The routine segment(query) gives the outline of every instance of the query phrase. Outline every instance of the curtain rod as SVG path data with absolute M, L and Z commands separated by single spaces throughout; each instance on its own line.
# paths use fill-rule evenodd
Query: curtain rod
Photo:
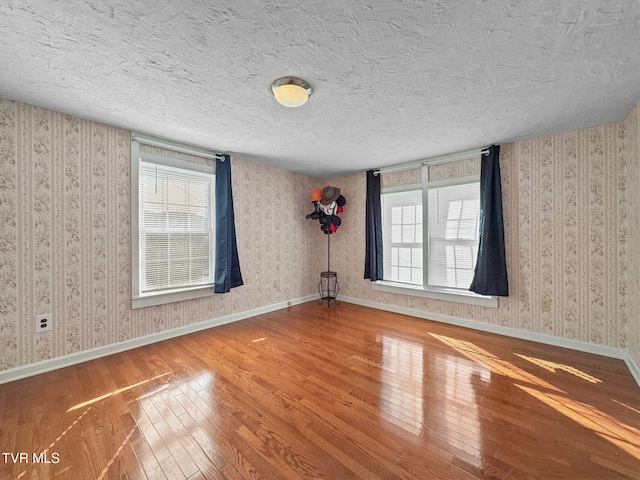
M 372 174 L 375 176 L 385 173 L 390 173 L 412 169 L 428 165 L 433 165 L 451 162 L 453 161 L 465 159 L 477 155 L 488 155 L 490 149 L 486 148 L 481 149 L 477 149 L 444 156 L 436 157 L 409 164 L 405 164 L 400 166 L 376 169 Z
M 132 140 L 137 141 L 143 144 L 164 148 L 206 158 L 225 161 L 226 157 L 224 154 L 210 154 L 202 150 L 195 147 L 192 148 L 184 147 L 169 141 L 165 141 L 158 139 L 152 139 L 139 135 L 132 136 Z

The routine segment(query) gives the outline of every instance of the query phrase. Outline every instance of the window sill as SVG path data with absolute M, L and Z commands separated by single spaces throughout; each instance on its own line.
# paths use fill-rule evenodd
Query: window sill
M 372 284 L 373 290 L 412 296 L 436 299 L 441 300 L 460 303 L 483 306 L 497 309 L 498 303 L 497 297 L 491 296 L 485 296 L 463 291 L 454 291 L 427 289 L 423 289 L 422 287 L 386 281 L 377 281 Z
M 155 293 L 145 294 L 132 299 L 132 309 L 142 308 L 152 306 L 204 297 L 215 295 L 214 286 L 209 285 L 207 286 L 190 288 L 188 289 L 174 290 Z

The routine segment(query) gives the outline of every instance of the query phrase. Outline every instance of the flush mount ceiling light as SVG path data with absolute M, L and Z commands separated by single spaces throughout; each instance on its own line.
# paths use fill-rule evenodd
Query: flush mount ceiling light
M 271 88 L 276 101 L 282 105 L 288 107 L 298 107 L 306 103 L 312 92 L 312 87 L 305 81 L 301 79 L 293 77 L 283 77 L 273 82 Z

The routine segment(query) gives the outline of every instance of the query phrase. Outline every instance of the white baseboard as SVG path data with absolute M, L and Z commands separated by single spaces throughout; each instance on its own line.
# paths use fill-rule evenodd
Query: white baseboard
M 122 342 L 37 362 L 22 366 L 13 368 L 0 372 L 0 384 L 6 383 L 58 369 L 132 349 L 172 338 L 242 320 L 288 307 L 287 301 L 270 305 L 209 320 L 186 326 L 140 337 Z M 316 294 L 291 300 L 291 305 L 301 304 L 318 298 Z
M 33 363 L 28 365 L 17 367 L 0 372 L 0 384 L 6 383 L 99 358 L 184 335 L 238 321 L 285 308 L 289 306 L 287 301 L 274 304 L 205 321 L 194 324 L 109 345 Z M 340 296 L 338 300 L 350 303 L 439 322 L 536 342 L 604 356 L 624 360 L 636 382 L 640 387 L 640 368 L 626 350 L 535 333 L 513 328 L 483 323 L 457 317 L 430 313 L 418 310 L 349 297 Z M 291 300 L 291 306 L 318 299 L 317 293 Z
M 340 296 L 340 301 L 407 315 L 448 324 L 525 340 L 541 343 L 618 359 L 624 359 L 628 365 L 632 360 L 626 350 L 617 348 L 599 345 L 542 334 L 530 332 L 513 328 L 479 322 L 467 319 L 428 312 L 349 297 Z M 639 376 L 633 375 L 640 387 Z
M 636 362 L 634 360 L 629 354 L 627 351 L 624 359 L 626 364 L 635 380 L 638 385 L 640 386 L 640 368 Z

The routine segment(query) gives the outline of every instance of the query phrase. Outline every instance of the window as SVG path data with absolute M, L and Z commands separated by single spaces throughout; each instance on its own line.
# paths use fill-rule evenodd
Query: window
M 477 295 L 468 290 L 473 278 L 477 258 L 479 238 L 480 190 L 479 175 L 429 182 L 427 165 L 423 169 L 423 183 L 383 189 L 381 194 L 384 268 L 384 280 L 374 287 L 375 289 L 490 306 L 498 305 L 494 298 Z
M 161 150 L 163 154 L 151 153 L 145 142 L 154 145 L 152 137 L 136 135 L 132 144 L 132 288 L 133 308 L 171 302 L 213 294 L 215 229 L 214 189 L 215 185 L 214 162 L 198 156 L 201 163 L 196 163 L 191 156 L 175 152 L 185 151 L 187 147 L 170 143 L 168 148 Z M 179 149 L 170 151 L 173 144 Z
M 384 267 L 385 279 L 396 282 L 423 286 L 423 240 L 422 190 L 414 190 L 414 191 L 391 193 L 382 196 L 384 261 Z
M 467 290 L 472 282 L 477 258 L 479 237 L 479 214 L 480 192 L 479 181 L 465 184 L 428 188 L 428 231 L 429 285 L 436 287 L 463 289 Z

